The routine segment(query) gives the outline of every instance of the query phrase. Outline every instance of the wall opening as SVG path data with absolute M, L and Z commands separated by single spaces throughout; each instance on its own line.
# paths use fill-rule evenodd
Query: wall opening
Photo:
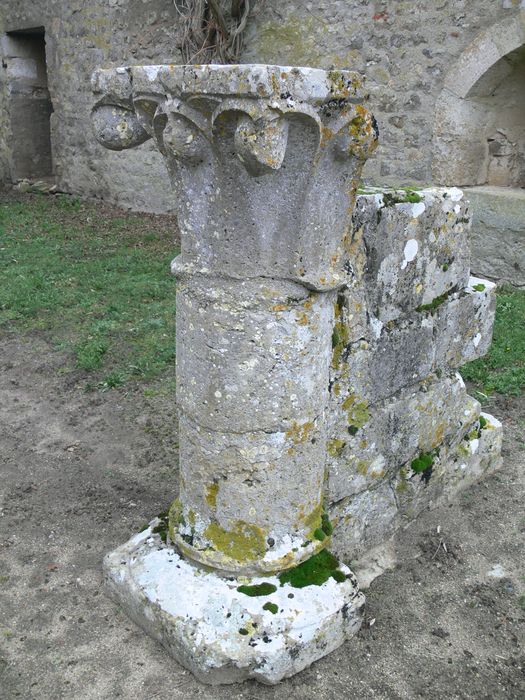
M 25 178 L 32 179 L 52 177 L 53 167 L 50 120 L 53 109 L 48 86 L 45 34 L 44 26 L 7 33 L 3 42 L 3 64 L 6 73 L 9 117 L 11 137 L 11 179 L 15 181 Z
M 477 174 L 473 172 L 473 182 L 464 183 L 474 185 L 478 184 L 502 187 L 525 187 L 525 45 L 501 58 L 473 85 L 466 97 L 472 104 L 472 115 L 476 116 L 473 126 L 477 131 L 479 138 L 478 148 L 483 150 Z

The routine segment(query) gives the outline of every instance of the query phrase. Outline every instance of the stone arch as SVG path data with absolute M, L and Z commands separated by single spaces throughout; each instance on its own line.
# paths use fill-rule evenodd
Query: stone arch
M 512 119 L 517 120 L 505 110 L 517 107 L 508 103 L 512 86 L 522 80 L 519 92 L 525 93 L 525 11 L 496 24 L 482 33 L 463 51 L 446 77 L 443 89 L 436 103 L 436 111 L 434 124 L 432 176 L 435 184 L 466 186 L 488 184 L 492 161 L 496 164 L 495 155 L 505 158 L 515 172 L 507 173 L 509 181 L 494 184 L 525 184 L 525 97 L 522 102 L 523 120 L 520 125 L 524 141 L 520 144 L 514 137 L 517 130 L 513 128 Z M 523 182 L 510 182 L 521 178 Z

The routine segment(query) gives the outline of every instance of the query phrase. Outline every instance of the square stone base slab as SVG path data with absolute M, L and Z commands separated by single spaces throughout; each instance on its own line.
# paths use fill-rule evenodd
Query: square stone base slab
M 296 588 L 287 583 L 282 586 L 276 575 L 250 579 L 223 578 L 211 571 L 200 568 L 181 557 L 174 548 L 163 543 L 159 535 L 152 532 L 157 522 L 153 521 L 148 528 L 108 555 L 104 561 L 106 584 L 110 595 L 138 625 L 162 644 L 171 656 L 188 669 L 202 682 L 215 685 L 239 682 L 252 678 L 266 684 L 273 684 L 300 671 L 337 648 L 360 628 L 365 600 L 351 571 L 341 563 L 339 568 L 347 577 L 340 583 L 331 577 L 323 584 Z M 252 597 L 236 590 L 243 584 L 256 585 L 264 582 L 273 584 L 277 590 L 269 595 Z

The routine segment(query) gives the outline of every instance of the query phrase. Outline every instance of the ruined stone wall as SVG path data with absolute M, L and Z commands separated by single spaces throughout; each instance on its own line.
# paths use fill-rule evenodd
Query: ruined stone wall
M 381 145 L 364 172 L 368 181 L 380 184 L 475 184 L 458 180 L 456 170 L 452 179 L 431 168 L 436 148 L 432 137 L 439 123 L 445 83 L 454 84 L 454 71 L 471 44 L 495 26 L 522 15 L 523 3 L 516 0 L 442 0 L 434 2 L 318 0 L 314 3 L 300 0 L 265 0 L 249 25 L 242 62 L 260 62 L 355 69 L 366 74 L 371 108 L 379 121 Z M 89 78 L 94 67 L 133 63 L 180 62 L 178 13 L 172 0 L 111 0 L 103 2 L 4 0 L 0 9 L 0 32 L 40 25 L 46 26 L 49 85 L 55 111 L 53 122 L 53 156 L 61 188 L 88 196 L 100 196 L 136 209 L 162 211 L 172 207 L 165 168 L 160 159 L 147 144 L 135 152 L 115 153 L 106 152 L 94 142 L 88 116 L 92 102 Z M 9 179 L 9 133 L 6 117 L 8 103 L 4 68 L 0 72 L 0 179 Z M 489 57 L 494 51 L 494 63 L 502 56 L 490 41 L 479 49 Z M 453 146 L 441 150 L 443 162 L 456 159 Z M 447 115 L 440 126 L 446 137 Z M 510 34 L 500 27 L 498 35 Z
M 79 0 L 37 2 L 4 0 L 0 9 L 0 33 L 44 26 L 45 33 L 49 89 L 54 110 L 51 121 L 54 168 L 60 189 L 90 197 L 100 197 L 134 209 L 162 212 L 173 208 L 173 202 L 165 167 L 159 154 L 146 144 L 134 152 L 118 153 L 105 150 L 94 139 L 89 115 L 93 104 L 90 81 L 93 70 L 100 65 L 110 66 L 125 63 L 179 62 L 180 53 L 177 49 L 177 12 L 172 2 L 161 0 L 117 0 L 84 2 Z M 10 98 L 8 76 L 10 56 L 4 54 L 0 75 L 0 180 L 10 180 L 12 176 L 9 119 Z
M 461 181 L 442 182 L 432 176 L 434 122 L 441 109 L 439 99 L 445 80 L 466 48 L 482 33 L 497 23 L 519 13 L 519 3 L 505 0 L 443 0 L 436 2 L 318 0 L 314 2 L 267 0 L 264 10 L 251 26 L 247 43 L 246 60 L 293 65 L 315 65 L 326 69 L 351 67 L 365 75 L 370 93 L 370 108 L 378 120 L 380 132 L 379 148 L 367 165 L 364 176 L 370 181 L 392 185 L 426 183 L 458 185 L 469 184 Z

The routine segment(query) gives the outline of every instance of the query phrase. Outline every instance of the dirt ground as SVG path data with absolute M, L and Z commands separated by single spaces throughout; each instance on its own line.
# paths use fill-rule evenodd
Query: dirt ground
M 124 541 L 149 518 L 164 509 L 176 492 L 177 423 L 174 402 L 160 396 L 145 396 L 141 389 L 86 393 L 81 374 L 61 372 L 67 358 L 51 348 L 43 336 L 21 337 L 4 332 L 0 340 L 0 699 L 7 700 L 113 699 L 150 700 L 158 698 L 247 699 L 360 698 L 491 699 L 525 698 L 525 546 L 525 471 L 524 467 L 525 407 L 524 399 L 498 399 L 487 409 L 504 421 L 506 431 L 503 470 L 465 492 L 456 504 L 426 513 L 419 522 L 402 533 L 397 546 L 400 562 L 396 569 L 375 580 L 367 593 L 367 619 L 359 635 L 303 673 L 272 688 L 249 682 L 239 686 L 213 688 L 200 685 L 170 658 L 105 597 L 101 583 L 102 555 Z

